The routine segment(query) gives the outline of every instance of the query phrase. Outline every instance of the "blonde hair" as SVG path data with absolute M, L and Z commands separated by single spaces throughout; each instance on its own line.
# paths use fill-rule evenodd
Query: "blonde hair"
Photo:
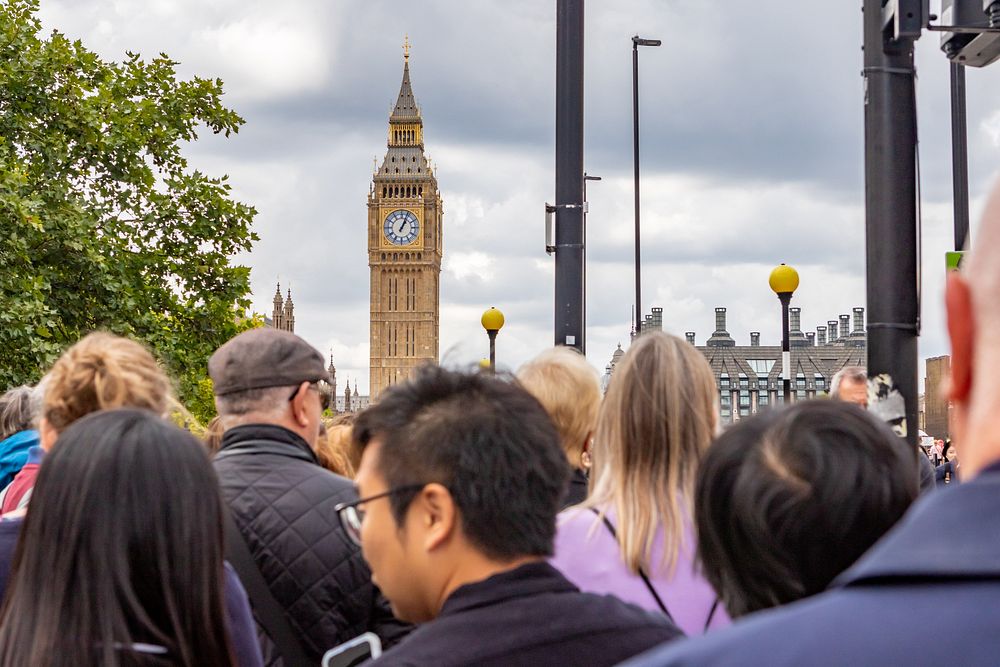
M 328 470 L 344 477 L 353 478 L 356 471 L 356 467 L 350 456 L 352 448 L 352 431 L 356 413 L 347 413 L 334 418 L 327 423 L 325 437 L 321 436 L 317 441 L 316 454 L 319 464 Z
M 138 342 L 103 332 L 95 332 L 86 336 L 66 351 L 56 362 L 45 378 L 45 389 L 42 407 L 42 416 L 59 433 L 76 420 L 92 412 L 126 406 L 147 409 L 161 416 L 165 416 L 173 402 L 170 380 L 157 364 L 151 353 Z
M 663 562 L 654 565 L 673 571 L 684 539 L 685 524 L 691 517 L 693 493 L 697 468 L 714 435 L 717 423 L 716 388 L 711 368 L 704 357 L 694 346 L 675 336 L 658 332 L 649 332 L 638 338 L 617 364 L 600 411 L 594 442 L 591 493 L 584 505 L 604 511 L 611 505 L 615 510 L 619 545 L 622 559 L 633 573 L 650 568 L 652 548 L 659 528 L 663 529 Z
M 564 451 L 571 465 L 577 468 L 583 468 L 581 459 L 587 438 L 593 433 L 596 424 L 601 401 L 601 391 L 598 373 L 587 361 L 585 357 L 572 348 L 558 346 L 544 352 L 520 367 L 516 375 L 519 383 L 541 403 L 558 430 Z

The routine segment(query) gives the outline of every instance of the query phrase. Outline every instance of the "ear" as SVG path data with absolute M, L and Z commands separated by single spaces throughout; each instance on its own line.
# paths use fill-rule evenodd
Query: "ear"
M 973 381 L 972 372 L 973 364 L 975 324 L 969 285 L 958 271 L 951 271 L 947 277 L 945 298 L 947 315 L 947 326 L 952 349 L 950 378 L 947 394 L 951 401 L 964 403 L 968 400 Z
M 307 380 L 300 384 L 299 389 L 295 396 L 291 402 L 293 420 L 301 427 L 306 428 L 309 424 L 309 419 L 306 404 L 310 384 Z
M 437 549 L 448 543 L 456 533 L 458 526 L 458 519 L 457 508 L 451 494 L 443 485 L 436 483 L 430 483 L 423 488 L 411 506 L 417 508 L 417 517 L 425 551 L 429 552 Z
M 58 436 L 58 432 L 45 417 L 41 417 L 39 421 L 39 429 L 40 445 L 46 452 L 50 451 Z

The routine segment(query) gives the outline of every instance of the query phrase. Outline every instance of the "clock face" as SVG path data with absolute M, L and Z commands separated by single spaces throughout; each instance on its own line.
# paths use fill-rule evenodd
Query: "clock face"
M 384 236 L 391 243 L 395 245 L 407 245 L 413 243 L 416 239 L 419 233 L 419 221 L 415 215 L 410 211 L 401 209 L 394 211 L 387 216 L 384 223 Z

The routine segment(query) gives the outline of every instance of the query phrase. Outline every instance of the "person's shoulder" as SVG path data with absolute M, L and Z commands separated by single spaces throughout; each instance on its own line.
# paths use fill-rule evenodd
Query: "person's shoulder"
M 572 506 L 561 511 L 557 516 L 557 534 L 563 536 L 569 535 L 582 537 L 591 533 L 599 520 L 597 514 L 590 508 L 583 506 Z
M 23 523 L 23 516 L 0 519 L 0 546 L 5 546 L 9 543 L 16 543 L 20 533 Z
M 663 629 L 670 637 L 681 633 L 662 613 L 649 611 L 631 603 L 626 602 L 615 596 L 580 591 L 568 594 L 567 605 L 577 610 L 574 615 L 579 623 L 591 622 L 596 629 L 606 628 L 613 631 L 626 630 L 630 628 L 644 628 Z

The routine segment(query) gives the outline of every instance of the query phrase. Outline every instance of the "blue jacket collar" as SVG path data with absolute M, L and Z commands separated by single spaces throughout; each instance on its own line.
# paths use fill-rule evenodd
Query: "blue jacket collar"
M 0 450 L 5 450 L 13 448 L 21 449 L 39 444 L 39 434 L 37 430 L 24 430 L 15 433 L 0 442 Z
M 882 581 L 904 579 L 1000 579 L 1000 472 L 996 467 L 990 467 L 968 482 L 930 493 L 915 504 L 901 522 L 850 568 L 835 580 L 832 587 L 863 585 Z

